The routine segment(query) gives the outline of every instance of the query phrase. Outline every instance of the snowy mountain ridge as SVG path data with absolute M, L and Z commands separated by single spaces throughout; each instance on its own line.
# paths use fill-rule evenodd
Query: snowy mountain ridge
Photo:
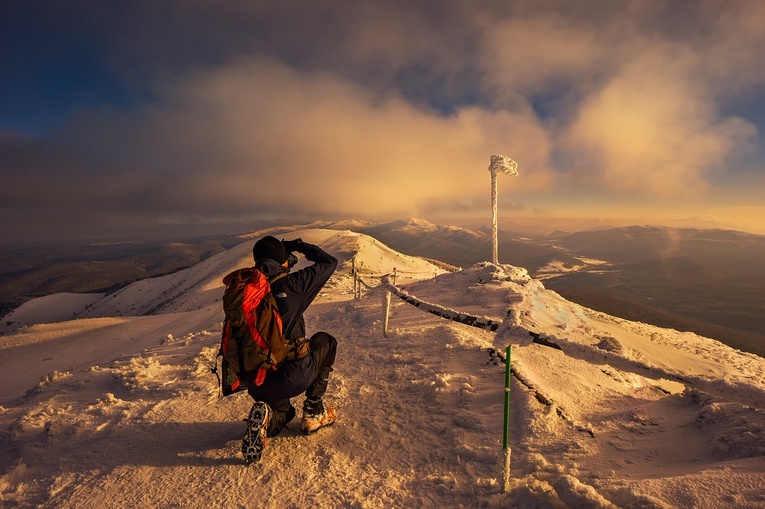
M 55 295 L 29 302 L 6 318 L 28 326 L 0 335 L 0 444 L 0 500 L 7 506 L 215 506 L 223 501 L 250 507 L 255 499 L 286 507 L 758 507 L 765 505 L 765 360 L 703 337 L 616 318 L 578 306 L 549 291 L 522 268 L 484 263 L 450 274 L 422 259 L 397 253 L 370 236 L 345 231 L 285 227 L 254 233 L 247 242 L 180 272 L 134 283 L 111 295 Z M 328 397 L 339 409 L 338 424 L 314 436 L 302 437 L 293 425 L 269 443 L 262 463 L 246 469 L 237 451 L 249 402 L 245 393 L 218 400 L 210 366 L 219 342 L 223 274 L 251 263 L 252 240 L 267 233 L 319 244 L 340 259 L 340 266 L 306 316 L 309 330 L 326 330 L 339 338 L 339 354 Z M 437 318 L 394 298 L 387 337 L 383 336 L 381 292 L 366 289 L 362 299 L 354 299 L 353 266 L 370 288 L 395 269 L 398 287 L 421 300 L 503 322 L 497 334 Z M 501 493 L 500 472 L 504 367 L 489 351 L 501 350 L 509 342 L 514 344 L 511 429 L 513 491 Z M 531 342 L 529 330 L 559 346 L 561 350 Z

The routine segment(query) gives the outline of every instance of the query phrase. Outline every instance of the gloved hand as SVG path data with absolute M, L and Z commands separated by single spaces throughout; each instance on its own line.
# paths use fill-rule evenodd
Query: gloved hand
M 301 238 L 291 240 L 282 240 L 282 243 L 288 253 L 297 252 L 302 252 L 302 250 L 304 243 Z

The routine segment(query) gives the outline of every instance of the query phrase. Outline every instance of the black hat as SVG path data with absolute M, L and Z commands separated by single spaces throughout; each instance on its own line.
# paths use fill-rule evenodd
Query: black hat
M 274 237 L 272 236 L 266 236 L 256 242 L 253 248 L 253 257 L 255 260 L 267 258 L 274 260 L 280 264 L 283 264 L 287 259 L 287 252 L 282 242 Z

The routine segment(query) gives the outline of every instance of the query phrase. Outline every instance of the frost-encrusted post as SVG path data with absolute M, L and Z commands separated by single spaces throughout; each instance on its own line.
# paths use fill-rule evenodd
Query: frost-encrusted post
M 383 307 L 384 311 L 383 328 L 383 336 L 387 337 L 389 318 L 390 307 L 391 299 L 391 292 L 386 290 L 383 295 Z
M 504 415 L 503 438 L 503 451 L 504 455 L 503 470 L 503 492 L 508 493 L 511 487 L 511 472 L 510 468 L 511 462 L 511 450 L 509 446 L 509 424 L 510 402 L 511 363 L 511 345 L 508 345 L 506 351 L 505 395 L 504 402 Z
M 492 210 L 492 261 L 495 265 L 499 264 L 498 257 L 498 221 L 497 200 L 498 196 L 497 185 L 497 173 L 501 171 L 511 176 L 518 176 L 517 163 L 508 157 L 501 155 L 491 155 L 489 169 L 491 176 Z

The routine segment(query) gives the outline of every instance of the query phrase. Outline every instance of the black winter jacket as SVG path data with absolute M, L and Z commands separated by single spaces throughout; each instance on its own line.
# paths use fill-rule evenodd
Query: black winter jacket
M 289 339 L 305 338 L 306 334 L 303 314 L 336 269 L 338 260 L 317 246 L 303 242 L 299 252 L 309 261 L 314 262 L 312 265 L 290 273 L 272 283 L 272 292 L 276 299 L 282 319 L 285 336 Z M 276 261 L 269 259 L 257 259 L 254 266 L 270 278 L 282 272 L 289 272 L 287 268 L 280 266 Z

